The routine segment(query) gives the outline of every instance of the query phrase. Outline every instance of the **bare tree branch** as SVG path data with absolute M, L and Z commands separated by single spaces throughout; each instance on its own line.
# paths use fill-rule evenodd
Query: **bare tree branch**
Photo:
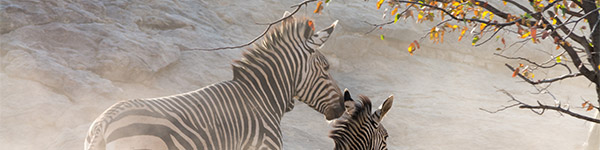
M 372 29 L 365 33 L 366 34 L 368 34 L 372 32 L 378 28 L 382 27 L 386 25 L 391 24 L 395 22 L 394 20 L 380 24 L 373 24 L 366 21 L 362 21 L 364 22 L 373 26 L 375 26 Z M 409 10 L 412 6 L 407 7 L 404 11 L 403 11 L 400 13 L 398 14 L 402 15 Z
M 516 74 L 520 77 L 520 78 L 533 85 L 544 83 L 550 83 L 562 80 L 564 79 L 571 78 L 583 75 L 584 74 L 577 72 L 579 73 L 576 73 L 566 74 L 558 77 L 545 79 L 536 81 L 532 81 L 532 80 L 526 77 L 519 73 Z M 510 70 L 514 72 L 515 70 L 513 67 L 507 64 L 505 64 Z
M 481 108 L 479 109 L 490 113 L 495 113 L 506 110 L 506 109 L 518 106 L 519 108 L 524 109 L 529 109 L 535 113 L 539 115 L 542 115 L 545 111 L 546 110 L 552 110 L 569 115 L 576 118 L 585 120 L 596 123 L 600 123 L 600 119 L 598 119 L 590 117 L 577 113 L 571 111 L 567 107 L 567 109 L 563 108 L 561 104 L 560 103 L 556 104 L 556 106 L 545 105 L 538 101 L 537 100 L 537 105 L 531 105 L 523 102 L 517 99 L 511 94 L 505 90 L 499 90 L 511 98 L 510 102 L 511 101 L 515 102 L 515 103 L 508 106 L 505 106 L 496 110 L 492 111 Z M 537 110 L 542 110 L 540 111 L 535 111 Z
M 551 68 L 555 66 L 561 64 L 559 65 L 564 65 L 569 71 L 571 74 L 571 71 L 569 67 L 565 64 L 561 63 L 554 63 L 553 65 L 545 66 L 543 65 L 545 64 L 540 64 L 536 62 L 532 61 L 529 59 L 521 57 L 511 57 L 503 55 L 498 53 L 495 53 L 493 54 L 507 59 L 518 60 L 522 60 L 534 65 L 537 67 L 544 68 Z
M 264 25 L 268 25 L 264 31 L 258 36 L 256 37 L 252 40 L 244 44 L 236 46 L 232 46 L 215 48 L 183 48 L 181 49 L 187 51 L 192 50 L 213 51 L 219 50 L 230 49 L 239 48 L 243 47 L 248 46 L 255 42 L 261 38 L 268 33 L 268 32 L 272 26 L 292 16 L 297 13 L 302 6 L 304 6 L 309 3 L 312 2 L 317 1 L 315 0 L 306 0 L 298 4 L 291 6 L 291 8 L 296 8 L 292 13 L 287 16 L 284 17 L 273 22 Z

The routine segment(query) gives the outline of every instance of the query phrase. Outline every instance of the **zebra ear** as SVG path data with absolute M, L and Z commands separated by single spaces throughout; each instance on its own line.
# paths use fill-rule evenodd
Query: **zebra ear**
M 334 29 L 338 22 L 338 20 L 336 20 L 332 25 L 326 28 L 315 33 L 309 38 L 308 43 L 311 48 L 316 49 L 321 48 L 328 39 L 333 32 Z
M 352 99 L 350 94 L 347 88 L 344 90 L 344 101 L 353 101 L 353 99 Z
M 378 115 L 378 121 L 381 121 L 387 112 L 391 109 L 393 102 L 393 95 L 390 95 L 383 103 L 375 112 L 374 115 Z
M 345 89 L 344 92 L 344 102 L 345 108 L 347 113 L 351 113 L 355 106 L 355 102 L 352 98 L 350 93 L 349 93 L 348 89 Z

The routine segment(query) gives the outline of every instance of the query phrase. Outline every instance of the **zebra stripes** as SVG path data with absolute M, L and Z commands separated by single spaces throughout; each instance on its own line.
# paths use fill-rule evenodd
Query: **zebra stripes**
M 386 142 L 388 135 L 387 131 L 381 123 L 382 119 L 392 106 L 393 100 L 393 96 L 388 97 L 380 107 L 373 113 L 371 113 L 371 102 L 368 97 L 360 95 L 360 101 L 356 101 L 351 98 L 350 93 L 346 90 L 344 93 L 344 98 L 346 101 L 346 113 L 332 123 L 333 129 L 330 134 L 330 138 L 334 139 L 335 146 L 334 150 L 386 150 L 387 148 Z
M 285 20 L 281 26 L 267 34 L 262 43 L 255 44 L 253 49 L 248 50 L 239 61 L 235 61 L 232 65 L 234 76 L 232 80 L 220 82 L 191 92 L 160 98 L 125 100 L 113 105 L 97 118 L 92 124 L 85 142 L 85 149 L 228 149 L 281 149 L 282 145 L 280 123 L 283 114 L 293 109 L 294 105 L 294 99 L 301 101 L 323 114 L 329 120 L 339 117 L 344 113 L 344 103 L 339 89 L 336 82 L 331 78 L 328 72 L 329 65 L 326 59 L 318 50 L 332 33 L 337 21 L 327 28 L 315 33 L 311 20 L 290 18 Z

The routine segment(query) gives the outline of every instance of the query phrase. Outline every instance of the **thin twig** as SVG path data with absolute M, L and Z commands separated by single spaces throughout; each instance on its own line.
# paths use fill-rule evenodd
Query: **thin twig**
M 540 115 L 544 114 L 545 110 L 553 110 L 558 112 L 562 114 L 562 113 L 567 114 L 571 116 L 576 118 L 585 120 L 596 123 L 600 123 L 600 119 L 593 118 L 591 117 L 585 116 L 581 114 L 573 112 L 568 109 L 562 108 L 562 104 L 559 103 L 555 106 L 545 105 L 538 101 L 537 100 L 537 105 L 531 105 L 523 102 L 519 100 L 507 91 L 503 89 L 499 90 L 511 98 L 510 102 L 511 101 L 515 102 L 515 103 L 508 106 L 505 106 L 501 108 L 494 111 L 490 111 L 482 108 L 479 109 L 490 113 L 495 113 L 514 107 L 519 106 L 519 108 L 524 109 L 529 109 L 533 112 L 539 115 Z M 537 110 L 542 110 L 540 111 L 535 111 Z
M 544 83 L 550 83 L 558 81 L 569 78 L 577 77 L 583 75 L 582 73 L 578 72 L 576 73 L 566 74 L 558 77 L 545 79 L 536 81 L 533 81 L 519 73 L 515 74 L 517 75 L 524 80 L 529 83 L 533 85 Z M 510 70 L 514 72 L 515 69 L 511 66 L 507 64 L 505 64 Z
M 362 21 L 364 22 L 373 26 L 375 26 L 372 29 L 365 33 L 365 35 L 370 33 L 377 29 L 378 28 L 382 27 L 386 25 L 391 24 L 395 22 L 395 20 L 393 20 L 391 21 L 379 24 L 373 24 L 366 21 Z M 405 9 L 405 10 L 398 14 L 401 15 L 402 15 L 409 10 L 412 6 L 410 6 Z
M 181 49 L 187 51 L 192 50 L 213 51 L 219 50 L 230 49 L 239 48 L 243 47 L 248 46 L 255 42 L 267 34 L 271 27 L 276 24 L 284 20 L 289 18 L 298 12 L 301 7 L 304 6 L 309 3 L 312 2 L 317 1 L 315 0 L 306 0 L 298 4 L 291 6 L 291 8 L 296 8 L 292 13 L 287 16 L 286 16 L 268 24 L 264 24 L 267 25 L 268 25 L 264 31 L 261 34 L 245 44 L 240 45 L 236 46 L 232 46 L 215 48 L 183 48 Z

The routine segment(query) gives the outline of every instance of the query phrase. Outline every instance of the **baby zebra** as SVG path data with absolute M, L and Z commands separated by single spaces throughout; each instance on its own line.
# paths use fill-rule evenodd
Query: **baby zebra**
M 391 108 L 393 101 L 393 96 L 389 96 L 380 107 L 371 114 L 371 102 L 367 96 L 359 95 L 360 101 L 356 101 L 352 99 L 349 92 L 346 89 L 344 93 L 344 98 L 346 102 L 346 113 L 334 121 L 332 125 L 334 128 L 331 132 L 329 137 L 333 139 L 335 143 L 335 150 L 387 150 L 386 142 L 388 135 L 387 131 L 380 123 L 383 117 Z

